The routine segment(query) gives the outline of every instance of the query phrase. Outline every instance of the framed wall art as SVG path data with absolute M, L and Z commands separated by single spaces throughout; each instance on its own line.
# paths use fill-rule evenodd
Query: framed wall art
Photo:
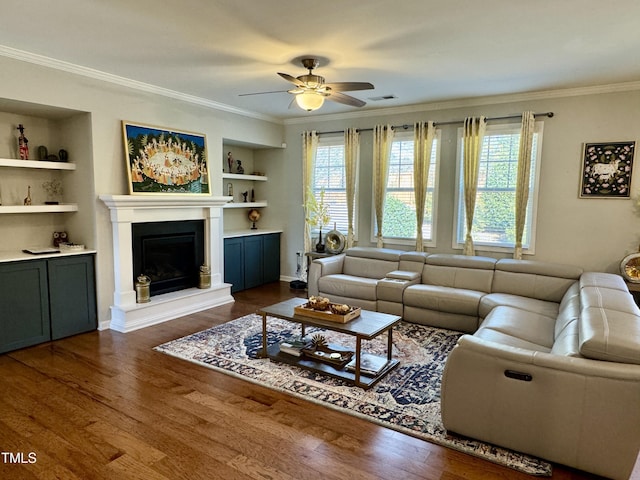
M 582 174 L 580 193 L 580 198 L 630 198 L 630 191 L 635 142 L 630 141 L 626 142 L 594 143 L 585 143 L 583 151 Z
M 210 180 L 206 146 L 206 135 L 197 133 L 167 129 L 162 127 L 134 124 L 122 121 L 130 194 L 178 194 L 211 195 Z

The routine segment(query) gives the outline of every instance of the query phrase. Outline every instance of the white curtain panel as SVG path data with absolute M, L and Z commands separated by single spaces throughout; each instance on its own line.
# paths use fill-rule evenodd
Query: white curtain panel
M 429 173 L 433 142 L 435 135 L 435 128 L 433 122 L 419 122 L 414 124 L 414 190 L 416 210 L 417 233 L 416 238 L 416 251 L 420 252 L 424 251 L 423 222 L 425 210 L 425 205 L 428 182 L 428 173 Z
M 303 167 L 302 171 L 303 177 L 303 188 L 302 192 L 303 206 L 307 204 L 307 196 L 313 185 L 313 176 L 314 162 L 318 145 L 318 136 L 316 131 L 306 131 L 302 133 L 303 141 Z M 304 252 L 310 252 L 313 250 L 310 227 L 306 221 L 304 223 Z M 307 279 L 307 267 L 306 262 L 303 262 L 303 279 Z M 303 215 L 306 219 L 306 213 L 303 209 Z
M 466 221 L 466 234 L 463 254 L 468 255 L 475 255 L 475 251 L 472 234 L 472 228 L 475 209 L 476 198 L 479 167 L 479 162 L 483 139 L 486 127 L 486 120 L 484 116 L 475 118 L 471 117 L 465 118 L 464 127 L 463 146 L 464 150 L 463 165 L 463 180 Z
M 345 167 L 346 189 L 346 197 L 348 220 L 348 229 L 346 243 L 346 248 L 350 248 L 354 246 L 354 219 L 357 206 L 357 182 L 359 166 L 360 148 L 359 132 L 355 129 L 351 128 L 345 131 L 344 139 L 345 141 Z
M 515 197 L 515 246 L 513 259 L 522 259 L 522 241 L 526 217 L 529 194 L 532 148 L 535 123 L 535 118 L 533 112 L 527 111 L 522 113 L 522 120 L 519 150 L 517 178 Z
M 377 229 L 376 235 L 378 248 L 383 247 L 383 217 L 384 203 L 386 195 L 386 189 L 389 167 L 389 161 L 394 133 L 393 128 L 389 125 L 376 125 L 374 129 L 373 162 L 373 180 L 374 198 Z

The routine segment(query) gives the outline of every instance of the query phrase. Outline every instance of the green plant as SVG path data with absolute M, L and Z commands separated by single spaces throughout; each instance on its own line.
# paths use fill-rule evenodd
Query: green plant
M 330 222 L 329 207 L 324 202 L 324 197 L 325 193 L 323 188 L 320 192 L 319 201 L 316 197 L 311 187 L 309 187 L 307 191 L 307 200 L 304 206 L 305 212 L 305 221 L 313 228 L 319 228 L 321 229 Z

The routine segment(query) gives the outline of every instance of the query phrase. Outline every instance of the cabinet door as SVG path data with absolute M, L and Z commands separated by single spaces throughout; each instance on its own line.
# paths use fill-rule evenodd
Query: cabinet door
M 51 336 L 53 340 L 80 333 L 95 330 L 97 326 L 94 269 L 93 255 L 79 255 L 52 259 L 48 261 L 51 326 Z
M 49 311 L 46 261 L 38 260 L 12 263 L 0 264 L 0 353 L 48 341 L 50 337 Z
M 244 256 L 243 245 L 244 243 L 242 238 L 229 238 L 224 240 L 224 282 L 232 285 L 231 290 L 231 294 L 244 289 Z
M 263 283 L 267 283 L 279 281 L 280 277 L 280 233 L 275 233 L 273 234 L 267 234 L 263 236 L 264 260 L 263 258 L 264 274 Z
M 263 246 L 263 235 L 256 235 L 244 237 L 244 287 L 247 289 L 261 285 L 263 282 L 263 257 L 264 253 Z

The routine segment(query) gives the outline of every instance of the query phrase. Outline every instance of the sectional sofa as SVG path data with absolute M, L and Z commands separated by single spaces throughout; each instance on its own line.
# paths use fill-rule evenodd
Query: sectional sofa
M 308 282 L 309 295 L 323 295 L 335 301 L 400 315 L 407 321 L 465 332 L 447 359 L 442 381 L 441 402 L 443 424 L 447 430 L 610 478 L 629 478 L 640 449 L 640 312 L 621 277 L 613 274 L 582 271 L 579 267 L 539 262 L 444 254 L 431 254 L 385 249 L 355 247 L 340 255 L 314 260 L 310 266 Z

